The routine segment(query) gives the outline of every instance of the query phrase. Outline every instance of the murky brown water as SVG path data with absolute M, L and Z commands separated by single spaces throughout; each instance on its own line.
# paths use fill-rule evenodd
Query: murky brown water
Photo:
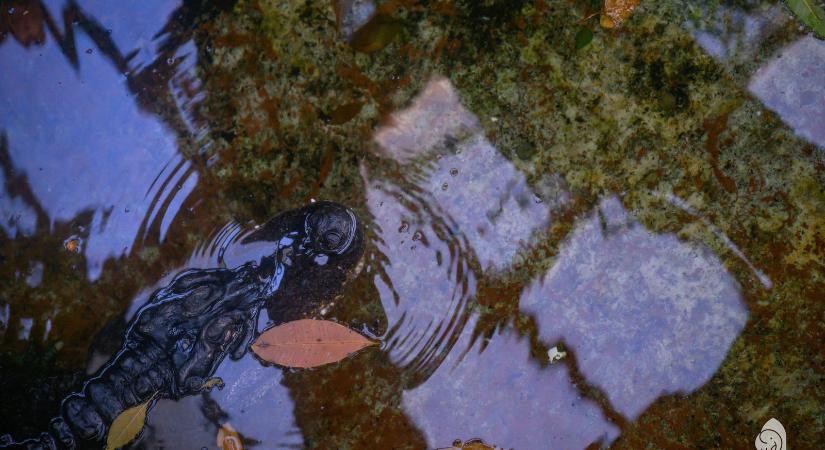
M 380 339 L 382 344 L 335 364 L 307 370 L 264 367 L 251 354 L 218 367 L 225 388 L 175 401 L 158 400 L 134 449 L 218 448 L 220 429 L 240 432 L 243 448 L 446 448 L 474 438 L 505 448 L 751 448 L 763 423 L 774 416 L 784 424 L 793 448 L 817 448 L 825 433 L 823 330 L 825 326 L 825 43 L 801 28 L 781 3 L 645 4 L 618 31 L 599 28 L 598 5 L 585 2 L 216 2 L 66 2 L 4 1 L 0 23 L 0 247 L 1 433 L 25 438 L 43 431 L 63 400 L 118 351 L 125 327 L 153 292 L 186 268 L 235 267 L 270 251 L 240 240 L 271 216 L 317 199 L 338 201 L 354 209 L 367 225 L 368 244 L 363 267 L 341 298 L 330 299 L 323 316 Z M 594 41 L 577 50 L 575 36 L 583 27 L 595 31 Z M 258 329 L 280 320 L 266 316 Z

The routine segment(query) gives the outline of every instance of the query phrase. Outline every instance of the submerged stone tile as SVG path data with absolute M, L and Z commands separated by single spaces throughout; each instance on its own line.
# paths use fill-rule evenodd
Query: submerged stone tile
M 550 218 L 549 203 L 543 203 L 526 181 L 526 177 L 485 138 L 476 116 L 463 107 L 452 84 L 446 79 L 437 78 L 431 80 L 409 108 L 393 114 L 390 124 L 379 129 L 375 135 L 379 153 L 402 163 L 418 162 L 410 171 L 417 172 L 415 184 L 430 196 L 431 200 L 447 217 L 452 232 L 462 234 L 467 240 L 482 268 L 503 270 L 509 266 L 517 251 L 530 243 L 533 234 L 547 227 Z
M 754 73 L 747 88 L 762 101 L 766 107 L 774 111 L 800 136 L 824 149 L 825 149 L 825 42 L 810 36 L 805 36 L 781 50 L 777 56 Z
M 629 217 L 617 197 L 602 199 L 597 209 L 578 224 L 563 247 L 554 266 L 525 290 L 520 301 L 521 310 L 536 317 L 540 336 L 546 343 L 562 342 L 571 350 L 585 379 L 602 389 L 615 409 L 634 420 L 657 398 L 667 394 L 692 392 L 709 380 L 720 366 L 732 344 L 744 327 L 748 314 L 738 284 L 718 258 L 708 249 L 681 242 L 674 234 L 654 234 Z
M 404 409 L 425 434 L 430 448 L 445 447 L 457 439 L 481 438 L 489 444 L 504 448 L 530 449 L 565 448 L 584 448 L 593 443 L 608 444 L 615 439 L 619 431 L 617 427 L 608 421 L 598 406 L 591 400 L 582 398 L 572 383 L 568 369 L 563 365 L 553 365 L 542 368 L 529 360 L 529 343 L 511 332 L 493 336 L 487 346 L 482 349 L 479 342 L 470 347 L 470 333 L 465 331 L 455 350 L 424 384 L 404 392 L 403 401 Z

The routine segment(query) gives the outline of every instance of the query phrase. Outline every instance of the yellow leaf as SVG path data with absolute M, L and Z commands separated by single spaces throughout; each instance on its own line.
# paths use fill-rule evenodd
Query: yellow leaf
M 605 0 L 603 12 L 600 19 L 601 26 L 605 28 L 613 28 L 619 26 L 628 19 L 639 4 L 641 0 Z
M 224 381 L 218 377 L 212 377 L 207 379 L 202 386 L 204 390 L 210 390 L 215 387 L 218 387 L 218 389 L 223 389 L 224 385 Z
M 125 410 L 121 414 L 116 417 L 111 426 L 107 437 L 106 450 L 113 450 L 124 446 L 137 437 L 143 428 L 148 409 L 153 400 L 153 398 L 144 403 Z
M 339 361 L 350 354 L 377 343 L 342 325 L 329 321 L 309 319 L 302 319 L 280 325 L 269 329 L 262 333 L 252 345 L 252 349 L 257 356 L 266 361 L 287 367 L 302 368 L 310 368 Z

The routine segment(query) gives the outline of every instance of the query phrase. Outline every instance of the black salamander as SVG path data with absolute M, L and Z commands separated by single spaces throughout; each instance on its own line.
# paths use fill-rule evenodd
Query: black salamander
M 104 448 L 109 428 L 116 417 L 128 408 L 161 398 L 178 399 L 199 393 L 211 387 L 210 379 L 226 355 L 235 360 L 243 356 L 257 333 L 256 326 L 260 309 L 266 307 L 272 319 L 278 321 L 291 320 L 309 312 L 341 292 L 344 283 L 363 252 L 363 232 L 354 214 L 348 209 L 333 202 L 319 202 L 279 215 L 244 239 L 243 243 L 263 241 L 274 243 L 274 252 L 256 262 L 250 262 L 233 269 L 196 269 L 182 272 L 167 286 L 156 291 L 128 325 L 121 348 L 110 361 L 85 383 L 81 391 L 69 395 L 63 400 L 59 415 L 52 419 L 48 430 L 33 438 L 15 441 L 8 435 L 0 436 L 0 449 L 46 449 L 50 450 Z

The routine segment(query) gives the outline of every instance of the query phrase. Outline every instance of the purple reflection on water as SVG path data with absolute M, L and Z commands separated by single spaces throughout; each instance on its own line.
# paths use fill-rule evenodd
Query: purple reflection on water
M 790 19 L 783 5 L 765 5 L 747 12 L 732 6 L 723 5 L 707 13 L 711 16 L 696 22 L 686 22 L 685 26 L 692 34 L 699 46 L 716 59 L 724 62 L 731 59 L 753 58 L 758 51 L 763 47 L 763 41 Z
M 404 164 L 415 163 L 409 171 L 421 171 L 416 183 L 452 220 L 452 233 L 460 233 L 465 237 L 484 269 L 506 269 L 511 263 L 518 250 L 530 243 L 534 234 L 546 228 L 549 223 L 550 215 L 548 204 L 542 202 L 527 183 L 525 176 L 486 139 L 476 117 L 461 105 L 459 97 L 449 80 L 436 77 L 428 83 L 409 108 L 393 114 L 390 124 L 379 129 L 375 135 L 378 153 Z M 380 220 L 383 214 L 375 213 Z
M 161 240 L 182 202 L 195 186 L 197 177 L 177 153 L 176 134 L 155 116 L 140 110 L 124 74 L 119 72 L 115 63 L 80 26 L 73 27 L 78 65 L 75 71 L 52 34 L 48 34 L 44 43 L 26 48 L 9 38 L 0 46 L 0 62 L 4 67 L 0 83 L 0 122 L 7 137 L 11 165 L 16 173 L 25 176 L 36 200 L 47 216 L 49 228 L 56 222 L 71 221 L 86 211 L 92 214 L 88 242 L 84 249 L 90 279 L 97 279 L 105 259 L 128 253 L 138 236 L 143 220 L 157 213 L 156 206 L 163 204 L 166 197 L 172 196 L 159 221 Z M 180 2 L 161 0 L 142 4 L 143 13 L 135 15 L 132 8 L 117 2 L 94 2 L 83 5 L 83 13 L 111 31 L 110 36 L 124 54 L 135 48 L 138 56 L 129 63 L 136 67 L 153 60 L 158 42 L 154 37 Z M 15 218 L 15 226 L 3 226 L 9 234 L 33 234 L 37 211 L 3 191 L 0 201 L 2 219 Z M 68 5 L 50 2 L 46 9 L 51 18 L 60 18 Z M 190 53 L 195 49 L 191 45 L 185 50 Z
M 580 396 L 571 382 L 568 370 L 564 365 L 552 365 L 543 369 L 529 359 L 529 342 L 509 333 L 493 336 L 485 350 L 479 353 L 480 342 L 471 348 L 463 359 L 459 359 L 461 351 L 454 351 L 432 376 L 422 385 L 403 394 L 404 409 L 426 436 L 430 448 L 448 447 L 455 439 L 481 438 L 486 442 L 503 448 L 532 449 L 562 448 L 566 449 L 583 448 L 594 442 L 609 443 L 619 435 L 619 429 L 609 422 L 595 403 Z M 462 350 L 468 346 L 471 332 L 466 331 L 457 345 Z M 465 330 L 473 330 L 473 320 Z
M 762 101 L 766 107 L 774 111 L 799 135 L 820 147 L 825 148 L 825 42 L 810 36 L 805 36 L 781 50 L 778 56 L 757 70 L 751 78 L 748 89 Z
M 438 363 L 450 350 L 466 321 L 467 300 L 475 293 L 476 277 L 469 269 L 466 243 L 448 233 L 449 225 L 434 204 L 429 206 L 437 212 L 432 215 L 400 202 L 407 195 L 389 183 L 372 181 L 367 190 L 367 202 L 380 234 L 380 240 L 375 243 L 388 262 L 383 268 L 387 278 L 375 274 L 374 279 L 391 330 L 386 337 L 390 357 L 395 364 L 419 370 Z
M 659 396 L 678 392 L 688 393 L 700 387 L 713 376 L 745 324 L 748 314 L 738 285 L 718 258 L 710 250 L 681 242 L 673 234 L 654 234 L 630 218 L 617 198 L 611 197 L 602 201 L 597 211 L 579 224 L 562 249 L 556 263 L 542 279 L 534 282 L 524 293 L 520 301 L 522 311 L 534 315 L 538 321 L 541 339 L 551 344 L 562 340 L 571 349 L 586 380 L 602 389 L 616 410 L 633 420 Z
M 245 439 L 258 442 L 266 448 L 303 448 L 303 436 L 295 421 L 294 404 L 287 389 L 280 384 L 284 374 L 280 369 L 263 366 L 249 353 L 239 361 L 224 360 L 215 375 L 226 383 L 223 389 L 214 388 L 209 395 L 188 397 L 177 401 L 161 400 L 152 411 L 148 419 L 149 431 L 140 443 L 146 448 L 195 449 L 204 447 L 215 448 L 219 428 L 227 423 Z

